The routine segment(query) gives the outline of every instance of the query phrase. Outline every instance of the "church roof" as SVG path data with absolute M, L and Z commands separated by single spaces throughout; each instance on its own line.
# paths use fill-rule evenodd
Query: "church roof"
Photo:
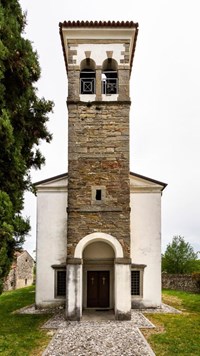
M 166 183 L 150 178 L 133 172 L 130 172 L 130 176 L 134 178 L 137 178 L 144 181 L 158 185 L 162 187 L 161 191 L 165 189 L 167 185 Z M 49 183 L 63 179 L 68 177 L 68 173 L 64 173 L 62 174 L 48 178 L 47 179 L 36 182 L 34 184 L 35 187 L 40 186 L 40 185 Z
M 162 190 L 164 190 L 166 188 L 167 184 L 167 183 L 162 182 L 148 177 L 132 172 L 130 172 L 130 175 L 136 178 L 138 178 L 149 182 L 152 183 L 163 186 Z

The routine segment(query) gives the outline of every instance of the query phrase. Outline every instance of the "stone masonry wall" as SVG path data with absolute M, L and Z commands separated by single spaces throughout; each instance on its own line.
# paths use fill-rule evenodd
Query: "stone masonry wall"
M 114 102 L 72 103 L 68 102 L 69 117 L 68 160 L 68 241 L 67 251 L 68 257 L 73 257 L 74 250 L 77 243 L 85 236 L 94 232 L 104 232 L 115 236 L 123 246 L 126 257 L 129 257 L 130 247 L 130 214 L 129 201 L 130 197 L 129 176 L 129 102 Z M 93 196 L 96 188 L 102 190 L 102 201 L 95 201 Z
M 196 285 L 193 279 L 192 280 L 192 275 L 188 275 L 172 274 L 162 273 L 162 288 L 166 289 L 177 290 L 199 293 L 199 290 Z
M 17 275 L 17 279 L 31 279 L 33 282 L 33 274 L 34 260 L 26 251 L 20 255 L 17 260 L 17 267 L 16 271 Z
M 4 291 L 8 291 L 16 289 L 16 272 L 15 268 L 11 268 L 11 269 L 4 283 L 3 290 Z
M 13 264 L 4 284 L 4 291 L 9 290 L 13 290 L 27 286 L 29 286 L 33 284 L 34 274 L 33 276 L 34 261 L 27 251 L 25 251 L 20 254 L 15 255 L 15 258 Z

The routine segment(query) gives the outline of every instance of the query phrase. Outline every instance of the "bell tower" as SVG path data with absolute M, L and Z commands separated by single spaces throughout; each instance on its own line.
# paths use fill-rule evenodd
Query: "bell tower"
M 116 319 L 129 319 L 131 306 L 130 283 L 130 216 L 129 151 L 129 113 L 130 109 L 129 84 L 138 30 L 138 24 L 131 22 L 69 22 L 60 23 L 60 31 L 68 79 L 68 95 L 67 99 L 68 115 L 68 188 L 67 217 L 67 283 L 66 316 L 68 320 L 80 320 L 83 308 L 89 306 L 88 298 L 89 292 L 87 279 L 91 274 L 91 268 L 89 264 L 93 265 L 93 271 L 105 271 L 105 265 L 112 266 L 106 269 L 110 273 L 109 280 L 109 293 L 107 307 L 115 310 Z M 106 245 L 100 249 L 107 251 L 107 244 L 113 251 L 113 256 L 106 259 L 103 254 L 97 258 L 95 254 L 99 246 L 97 242 Z M 91 244 L 91 250 L 89 258 L 84 258 L 85 248 Z M 94 305 L 100 303 L 97 295 Z M 102 277 L 103 282 L 107 278 L 108 273 Z M 101 280 L 100 273 L 97 279 Z

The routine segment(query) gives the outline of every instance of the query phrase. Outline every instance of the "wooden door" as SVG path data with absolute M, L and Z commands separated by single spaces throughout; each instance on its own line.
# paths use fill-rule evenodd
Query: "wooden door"
M 87 307 L 100 308 L 105 308 L 109 307 L 109 294 L 110 278 L 109 271 L 88 271 L 87 274 Z

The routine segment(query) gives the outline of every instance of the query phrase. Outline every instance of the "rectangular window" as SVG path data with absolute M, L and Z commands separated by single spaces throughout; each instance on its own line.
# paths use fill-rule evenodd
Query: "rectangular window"
M 96 192 L 96 200 L 102 200 L 102 193 L 101 189 L 97 189 Z
M 61 297 L 66 295 L 66 272 L 64 269 L 63 271 L 59 270 L 57 271 L 56 272 L 57 278 L 55 279 L 57 279 L 56 283 L 57 281 L 56 290 L 56 295 L 57 297 Z
M 131 273 L 131 295 L 135 296 L 139 296 L 140 294 L 140 271 L 132 270 Z
M 92 193 L 91 196 L 91 201 L 92 205 L 96 205 L 103 204 L 106 202 L 106 187 L 104 186 L 92 186 L 91 193 Z

